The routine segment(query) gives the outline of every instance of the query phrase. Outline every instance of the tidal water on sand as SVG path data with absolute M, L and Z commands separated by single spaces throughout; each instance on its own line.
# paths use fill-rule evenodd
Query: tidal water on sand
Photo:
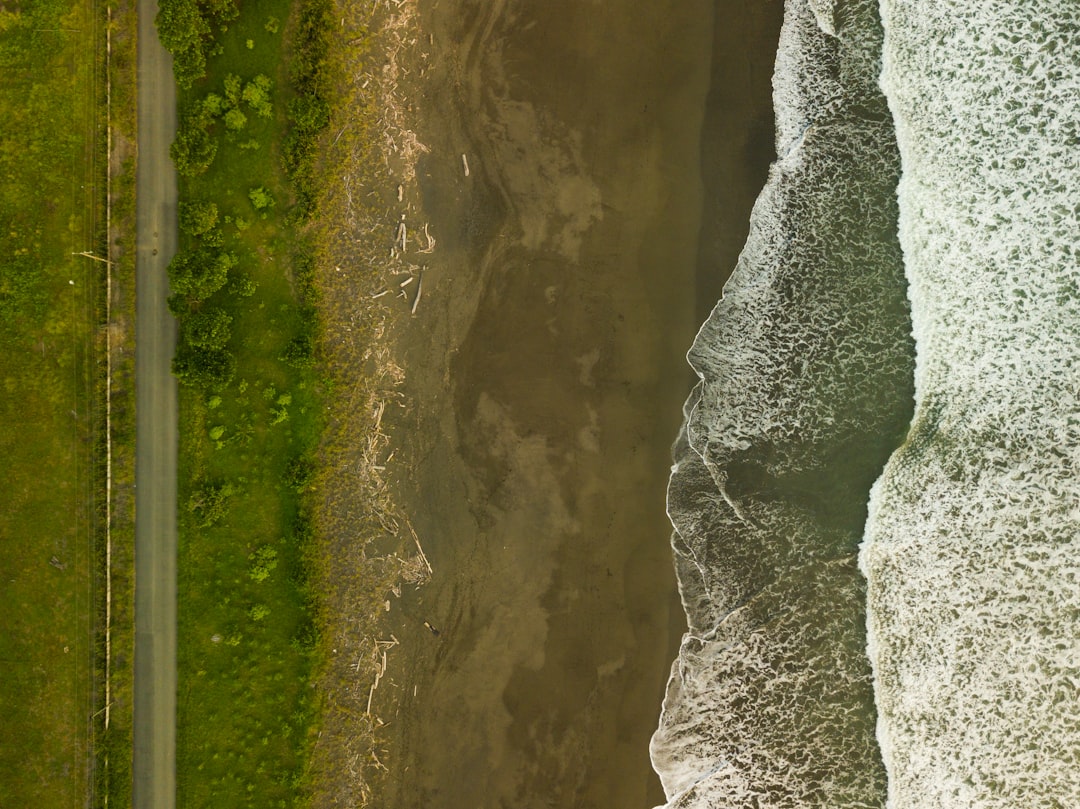
M 1080 6 L 1060 0 L 874 0 L 788 0 L 774 78 L 778 159 L 754 210 L 749 239 L 721 300 L 695 340 L 689 359 L 701 380 L 687 404 L 668 493 L 676 565 L 689 628 L 671 676 L 652 755 L 671 807 L 878 807 L 926 809 L 1080 806 L 1080 492 L 1075 483 L 1080 457 L 1080 213 L 1075 190 L 1080 184 Z
M 701 380 L 687 403 L 667 499 L 678 575 L 689 627 L 673 669 L 651 754 L 671 806 L 736 807 L 881 806 L 885 799 L 885 773 L 877 745 L 870 665 L 865 654 L 865 588 L 856 563 L 869 488 L 909 424 L 913 354 L 900 248 L 896 236 L 895 191 L 900 163 L 888 108 L 878 87 L 881 35 L 876 2 L 832 4 L 789 0 L 773 75 L 778 159 L 754 209 L 747 243 L 721 300 L 694 341 L 688 358 Z

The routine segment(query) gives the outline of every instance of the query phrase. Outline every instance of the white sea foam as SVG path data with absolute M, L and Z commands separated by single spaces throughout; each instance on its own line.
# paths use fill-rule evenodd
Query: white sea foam
M 880 715 L 878 733 L 889 776 L 889 806 L 893 809 L 1044 809 L 1080 806 L 1080 360 L 1080 4 L 1066 0 L 884 0 L 885 57 L 882 83 L 894 115 L 903 161 L 900 232 L 908 274 L 917 348 L 917 410 L 912 432 L 875 487 L 860 562 L 868 581 L 869 648 Z
M 910 419 L 911 352 L 900 253 L 895 237 L 894 191 L 899 164 L 888 111 L 877 87 L 880 32 L 872 3 L 788 1 L 774 78 L 778 159 L 752 214 L 750 236 L 722 300 L 702 328 L 688 357 L 702 380 L 687 404 L 668 496 L 680 589 L 690 628 L 672 671 L 661 720 L 650 751 L 672 807 L 802 809 L 812 806 L 880 807 L 885 799 L 884 773 L 876 745 L 869 665 L 863 654 L 863 588 L 854 560 L 869 487 Z

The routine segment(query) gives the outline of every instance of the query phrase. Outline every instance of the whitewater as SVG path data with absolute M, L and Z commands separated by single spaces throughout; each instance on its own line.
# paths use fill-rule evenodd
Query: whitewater
M 694 340 L 688 359 L 701 380 L 687 403 L 668 493 L 676 569 L 689 628 L 674 665 L 650 753 L 672 807 L 746 807 L 803 809 L 810 806 L 881 806 L 886 775 L 876 742 L 871 670 L 865 654 L 865 586 L 856 564 L 869 489 L 911 421 L 913 357 L 901 251 L 896 236 L 896 189 L 900 164 L 889 110 L 879 87 L 881 30 L 875 2 L 831 3 L 788 0 L 773 76 L 777 159 L 752 213 L 748 240 L 720 301 Z
M 899 233 L 905 257 L 917 348 L 915 420 L 911 432 L 874 489 L 861 564 L 869 583 L 869 639 L 890 808 L 1080 807 L 1080 440 L 1080 44 L 1080 6 L 1071 2 L 941 2 L 886 1 L 882 7 L 885 32 L 882 82 L 894 117 L 902 158 Z
M 1080 5 L 1062 0 L 872 0 L 787 0 L 774 77 L 777 159 L 754 210 L 748 240 L 735 270 L 687 356 L 700 380 L 685 407 L 668 494 L 676 569 L 689 628 L 672 671 L 651 755 L 671 807 L 884 807 L 903 809 L 1080 807 L 1080 486 L 1080 202 Z

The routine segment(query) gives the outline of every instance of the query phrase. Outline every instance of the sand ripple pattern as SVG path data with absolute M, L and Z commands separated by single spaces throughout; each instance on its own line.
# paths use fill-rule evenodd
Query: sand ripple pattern
M 676 445 L 668 502 L 680 588 L 690 627 L 672 671 L 660 725 L 650 750 L 672 807 L 799 809 L 812 806 L 881 807 L 885 799 L 885 777 L 875 739 L 871 673 L 864 651 L 864 588 L 855 562 L 869 488 L 910 422 L 913 351 L 896 223 L 895 189 L 900 166 L 890 116 L 878 87 L 880 36 L 876 3 L 788 0 L 774 78 L 778 160 L 753 212 L 748 242 L 720 302 L 695 340 L 689 359 L 701 380 L 685 408 L 685 427 Z
M 1080 205 L 1080 5 L 1062 0 L 885 0 L 882 7 L 886 32 L 883 83 L 895 121 L 902 157 L 900 236 L 908 273 L 917 348 L 917 411 L 912 431 L 875 488 L 861 562 L 869 583 L 869 632 L 880 718 L 879 733 L 889 777 L 888 805 L 893 809 L 1080 807 L 1080 486 Z

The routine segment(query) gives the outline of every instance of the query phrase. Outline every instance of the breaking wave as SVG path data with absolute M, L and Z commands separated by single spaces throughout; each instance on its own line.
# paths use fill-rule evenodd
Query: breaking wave
M 1059 0 L 886 0 L 881 4 L 885 29 L 883 82 L 894 118 L 903 161 L 899 233 L 905 255 L 917 346 L 917 407 L 912 430 L 874 490 L 860 564 L 868 580 L 869 650 L 875 673 L 881 747 L 889 777 L 890 808 L 1080 807 L 1080 485 L 1080 164 L 1080 5 Z

